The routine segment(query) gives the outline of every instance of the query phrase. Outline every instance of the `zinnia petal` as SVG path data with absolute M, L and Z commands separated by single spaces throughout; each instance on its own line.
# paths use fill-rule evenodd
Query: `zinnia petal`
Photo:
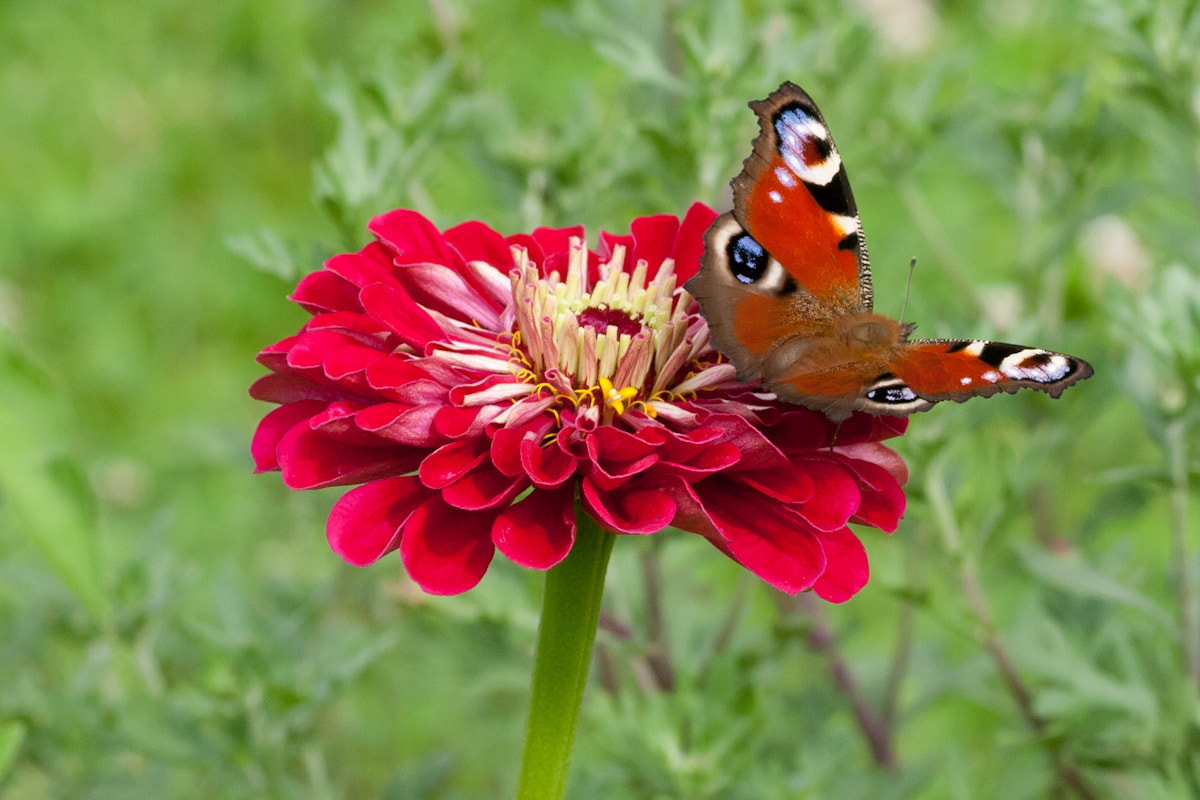
M 495 551 L 490 536 L 494 515 L 459 510 L 448 505 L 436 495 L 416 508 L 405 523 L 400 545 L 401 558 L 411 578 L 427 592 L 440 595 L 458 594 L 473 588 L 483 577 Z

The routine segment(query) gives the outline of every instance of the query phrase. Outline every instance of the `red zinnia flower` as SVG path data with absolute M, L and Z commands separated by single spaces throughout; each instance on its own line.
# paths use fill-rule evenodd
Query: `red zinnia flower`
M 522 566 L 546 570 L 564 558 L 575 540 L 575 499 L 601 526 L 616 533 L 649 534 L 670 525 L 699 534 L 775 587 L 793 593 L 810 587 L 827 600 L 844 601 L 864 585 L 869 571 L 863 546 L 846 525 L 850 520 L 893 531 L 904 506 L 905 464 L 879 440 L 903 433 L 905 421 L 857 414 L 836 429 L 823 415 L 778 401 L 772 394 L 735 380 L 733 367 L 710 347 L 707 324 L 681 283 L 696 272 L 713 211 L 697 203 L 681 221 L 668 215 L 635 219 L 627 236 L 602 233 L 596 253 L 584 247 L 582 226 L 504 237 L 480 222 L 467 222 L 441 233 L 419 213 L 400 209 L 378 217 L 368 226 L 378 240 L 357 253 L 336 256 L 300 282 L 292 298 L 314 316 L 297 334 L 263 350 L 258 360 L 272 371 L 252 386 L 253 397 L 282 404 L 259 424 L 251 449 L 259 471 L 279 469 L 287 486 L 297 489 L 362 483 L 337 501 L 326 527 L 331 547 L 352 564 L 365 565 L 398 548 L 409 574 L 424 590 L 442 595 L 467 591 L 481 579 L 497 549 Z

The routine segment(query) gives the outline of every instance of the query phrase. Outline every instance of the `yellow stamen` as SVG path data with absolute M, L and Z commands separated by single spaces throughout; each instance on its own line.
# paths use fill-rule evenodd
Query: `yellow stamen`
M 625 410 L 625 403 L 636 397 L 638 392 L 635 387 L 629 386 L 619 390 L 614 389 L 612 382 L 606 376 L 599 379 L 601 393 L 606 406 L 610 406 L 619 414 L 623 414 Z

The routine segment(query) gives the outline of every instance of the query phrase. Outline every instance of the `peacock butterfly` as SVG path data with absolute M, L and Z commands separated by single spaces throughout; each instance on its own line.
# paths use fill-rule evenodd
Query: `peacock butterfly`
M 867 249 L 847 175 L 822 114 L 806 92 L 787 81 L 765 99 L 748 104 L 759 116 L 760 132 L 740 174 L 733 180 L 734 210 L 717 218 L 705 234 L 705 250 L 698 273 L 685 287 L 698 300 L 717 349 L 731 360 L 743 381 L 761 381 L 780 398 L 823 412 L 835 423 L 857 411 L 900 416 L 929 409 L 934 403 L 1034 388 L 1058 398 L 1065 388 L 1092 375 L 1092 367 L 1082 359 L 1042 349 L 988 341 L 908 339 L 915 327 L 872 312 L 872 279 Z

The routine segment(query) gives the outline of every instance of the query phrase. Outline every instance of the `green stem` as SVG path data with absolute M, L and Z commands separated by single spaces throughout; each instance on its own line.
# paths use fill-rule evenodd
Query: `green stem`
M 596 632 L 607 567 L 615 536 L 599 528 L 589 515 L 581 510 L 577 512 L 577 537 L 566 559 L 547 573 L 522 766 L 516 800 L 561 800 L 565 791 L 569 762 Z

